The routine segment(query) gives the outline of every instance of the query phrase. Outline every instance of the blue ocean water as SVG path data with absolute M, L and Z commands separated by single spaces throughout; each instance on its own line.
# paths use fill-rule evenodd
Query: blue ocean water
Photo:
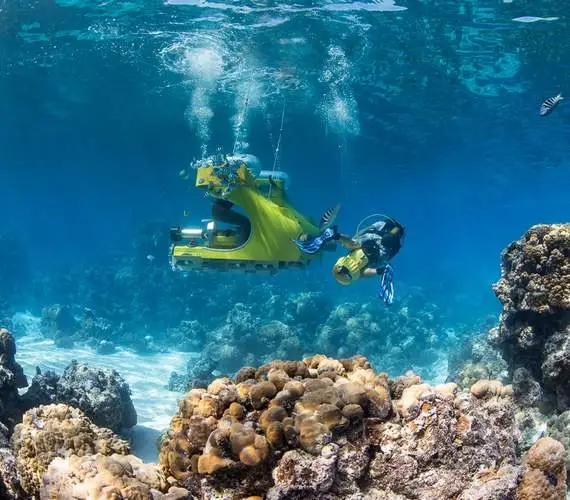
M 209 216 L 210 202 L 177 175 L 194 160 L 218 150 L 231 151 L 240 133 L 239 151 L 255 154 L 268 169 L 273 165 L 282 110 L 285 114 L 278 167 L 291 177 L 290 195 L 295 207 L 317 219 L 326 208 L 340 202 L 339 228 L 350 235 L 363 217 L 377 212 L 393 215 L 407 227 L 405 245 L 393 262 L 398 300 L 407 291 L 421 291 L 422 302 L 435 304 L 451 324 L 477 324 L 500 310 L 490 286 L 500 276 L 500 252 L 534 223 L 566 221 L 570 209 L 568 147 L 570 110 L 563 101 L 548 117 L 538 117 L 541 101 L 566 90 L 569 72 L 564 41 L 570 34 L 564 5 L 550 2 L 380 0 L 357 2 L 331 1 L 111 1 L 53 0 L 0 2 L 0 233 L 10 235 L 0 282 L 0 295 L 16 309 L 37 313 L 52 303 L 92 307 L 102 316 L 109 314 L 102 305 L 120 301 L 133 290 L 110 289 L 106 302 L 87 299 L 105 281 L 53 282 L 78 270 L 95 267 L 103 274 L 119 256 L 129 259 L 138 249 L 133 243 L 150 221 L 164 228 Z M 330 269 L 341 250 L 304 271 L 251 277 L 245 288 L 270 284 L 284 294 L 320 289 L 333 303 L 377 301 L 378 284 L 374 279 L 344 288 L 335 282 Z M 139 268 L 132 308 L 131 315 L 143 314 L 147 323 L 153 320 L 152 304 L 184 303 L 185 296 L 169 296 L 170 290 L 152 288 L 158 266 L 167 270 L 168 241 L 161 242 L 154 263 Z M 234 278 L 226 275 L 199 277 L 211 300 Z M 221 312 L 243 298 L 237 294 L 218 300 Z M 174 327 L 182 318 L 179 313 L 170 324 L 162 317 L 153 328 Z M 200 298 L 191 298 L 188 311 L 200 310 Z M 523 15 L 544 18 L 529 22 Z

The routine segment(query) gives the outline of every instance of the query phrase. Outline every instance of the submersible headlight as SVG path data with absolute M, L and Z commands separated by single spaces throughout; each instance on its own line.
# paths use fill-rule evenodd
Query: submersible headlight
M 183 240 L 198 240 L 204 238 L 204 231 L 200 228 L 190 228 L 172 227 L 170 230 L 170 238 L 172 242 L 179 242 Z

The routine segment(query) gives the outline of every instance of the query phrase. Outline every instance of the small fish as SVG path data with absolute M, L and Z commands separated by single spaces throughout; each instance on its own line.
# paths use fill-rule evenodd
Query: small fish
M 150 254 L 146 256 L 147 260 L 149 260 L 151 262 L 155 260 L 155 256 Z
M 340 204 L 338 204 L 333 208 L 327 209 L 322 215 L 320 221 L 320 225 L 319 223 L 320 230 L 324 230 L 331 226 L 334 222 L 339 212 L 340 208 Z
M 185 209 L 183 213 L 184 218 L 185 217 L 188 217 L 190 214 L 190 210 L 186 209 Z
M 558 95 L 549 98 L 544 101 L 541 105 L 539 112 L 540 116 L 544 116 L 548 114 L 564 99 L 560 93 Z
M 559 19 L 558 17 L 547 17 L 527 16 L 523 16 L 521 17 L 513 18 L 512 20 L 517 22 L 528 23 L 532 23 L 540 21 L 547 21 L 547 22 L 560 20 Z

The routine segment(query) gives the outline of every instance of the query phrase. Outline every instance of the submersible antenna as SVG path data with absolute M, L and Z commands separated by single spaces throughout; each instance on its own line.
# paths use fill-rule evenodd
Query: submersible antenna
M 241 134 L 241 133 L 247 112 L 249 103 L 249 99 L 252 83 L 250 79 L 246 95 L 244 107 L 236 135 L 232 155 L 235 155 L 237 147 Z
M 280 129 L 277 143 L 276 148 L 274 154 L 274 160 L 272 172 L 274 173 L 276 169 L 278 157 L 280 150 L 280 145 L 282 137 L 284 123 L 285 107 L 285 99 L 284 97 L 283 102 Z M 272 188 L 272 184 L 270 181 L 269 188 L 269 198 L 271 195 Z

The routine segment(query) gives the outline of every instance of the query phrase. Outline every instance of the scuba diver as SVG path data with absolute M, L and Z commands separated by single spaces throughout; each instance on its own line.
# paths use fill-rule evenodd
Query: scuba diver
M 251 223 L 248 218 L 232 209 L 234 204 L 226 199 L 214 198 L 212 208 L 212 217 L 215 221 L 229 224 L 237 227 L 237 236 L 240 245 L 246 242 L 249 237 L 251 230 Z
M 365 218 L 359 225 L 356 233 L 352 238 L 338 232 L 337 226 L 332 224 L 338 214 L 339 205 L 333 209 L 326 211 L 322 216 L 320 226 L 321 233 L 314 237 L 303 236 L 293 242 L 303 252 L 309 254 L 317 253 L 325 244 L 331 241 L 337 241 L 350 250 L 348 254 L 338 259 L 333 268 L 333 275 L 339 284 L 348 285 L 361 278 L 380 276 L 380 295 L 383 301 L 389 305 L 394 302 L 393 271 L 388 262 L 399 252 L 405 232 L 404 227 L 392 217 L 379 214 L 374 214 Z M 382 219 L 360 230 L 360 225 L 372 216 Z

